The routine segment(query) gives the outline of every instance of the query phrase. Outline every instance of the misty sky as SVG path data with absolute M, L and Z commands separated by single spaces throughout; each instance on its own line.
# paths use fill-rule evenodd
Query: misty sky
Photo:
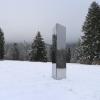
M 82 33 L 81 30 L 81 28 L 85 19 L 85 17 L 88 11 L 88 9 L 93 0 L 0 0 L 0 26 L 5 34 L 5 38 L 7 42 L 23 42 L 24 40 L 27 41 L 32 42 L 32 40 L 38 31 L 40 31 L 44 38 L 47 43 L 50 43 L 51 41 L 53 31 L 52 30 L 56 23 L 59 23 L 66 26 L 66 31 L 67 31 L 66 35 L 67 39 L 67 42 L 73 42 L 78 40 Z M 100 4 L 100 0 L 96 0 L 99 4 Z

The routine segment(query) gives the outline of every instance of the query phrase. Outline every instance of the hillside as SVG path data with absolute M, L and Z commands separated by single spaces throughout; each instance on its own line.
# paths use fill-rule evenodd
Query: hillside
M 100 100 L 100 66 L 98 65 L 89 65 L 71 64 L 67 64 L 67 79 L 61 80 L 56 80 L 52 79 L 51 75 L 52 71 L 52 64 L 50 63 L 32 62 L 28 62 L 22 61 L 24 62 L 18 61 L 0 61 L 0 100 Z

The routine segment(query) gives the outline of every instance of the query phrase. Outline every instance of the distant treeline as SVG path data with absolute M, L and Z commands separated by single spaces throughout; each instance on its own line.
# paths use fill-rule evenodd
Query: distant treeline
M 68 43 L 66 46 L 66 55 L 65 53 L 66 58 L 66 62 L 70 63 L 71 62 L 75 63 L 92 64 L 100 64 L 100 5 L 98 3 L 94 2 L 90 5 L 90 6 L 88 10 L 88 14 L 87 15 L 84 23 L 82 27 L 83 36 L 81 38 L 77 43 L 71 44 L 69 45 Z M 17 60 L 21 60 L 38 61 L 44 61 L 42 62 L 52 61 L 52 52 L 53 50 L 52 45 L 46 44 L 44 41 L 43 37 L 42 37 L 40 32 L 37 32 L 37 34 L 35 38 L 33 39 L 32 43 L 28 43 L 24 41 L 23 43 L 5 43 L 4 34 L 1 28 L 0 30 L 0 59 Z M 55 55 L 54 53 L 53 57 Z

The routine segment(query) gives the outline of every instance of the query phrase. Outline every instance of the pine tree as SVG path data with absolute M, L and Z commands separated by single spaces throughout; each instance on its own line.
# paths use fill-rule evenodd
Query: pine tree
M 31 60 L 34 61 L 43 61 L 43 62 L 47 61 L 47 54 L 46 50 L 45 43 L 40 33 L 41 32 L 38 32 L 33 43 L 32 44 Z
M 99 56 L 97 55 L 100 54 L 100 6 L 95 2 L 93 2 L 90 7 L 88 13 L 86 17 L 86 20 L 83 26 L 82 30 L 84 34 L 84 36 L 82 38 L 82 44 L 81 44 L 83 52 L 82 57 L 83 61 L 84 59 L 84 63 L 92 64 L 90 63 L 92 63 L 94 58 Z
M 51 52 L 52 50 L 51 54 L 51 58 L 53 63 L 56 63 L 56 50 L 57 48 L 56 47 L 57 37 L 54 33 L 52 36 L 52 41 Z
M 4 34 L 1 29 L 0 27 L 0 60 L 4 58 L 4 42 L 5 44 L 4 38 Z
M 15 60 L 19 60 L 19 53 L 18 44 L 16 43 L 13 44 L 12 53 L 12 59 Z
M 67 63 L 70 63 L 71 57 L 71 52 L 69 47 L 66 54 L 66 59 Z

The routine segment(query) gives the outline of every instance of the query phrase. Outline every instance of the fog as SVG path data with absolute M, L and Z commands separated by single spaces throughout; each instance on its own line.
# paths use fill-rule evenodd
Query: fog
M 5 34 L 4 33 L 6 42 L 23 42 L 24 40 L 28 42 L 32 42 L 38 30 L 39 31 L 40 31 L 42 35 L 46 42 L 47 43 L 51 43 L 52 33 L 53 35 L 53 29 L 56 23 L 59 23 L 65 26 L 66 26 L 66 34 L 67 42 L 74 42 L 78 41 L 82 34 L 81 29 L 85 19 L 85 17 L 88 11 L 88 9 L 93 0 L 0 0 L 0 26 Z M 98 0 L 97 1 L 100 5 L 100 1 Z

